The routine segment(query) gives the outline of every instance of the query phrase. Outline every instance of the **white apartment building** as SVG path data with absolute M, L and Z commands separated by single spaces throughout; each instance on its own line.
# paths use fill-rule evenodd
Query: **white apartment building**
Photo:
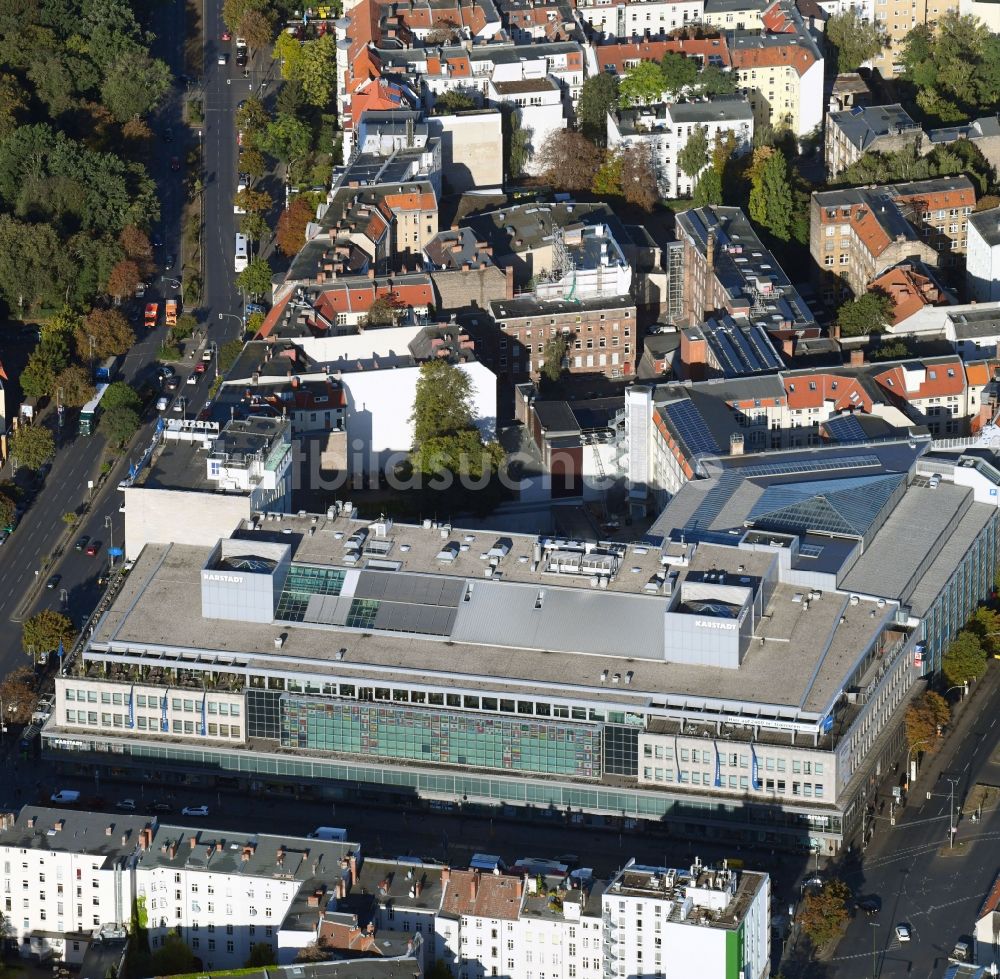
M 567 122 L 563 108 L 563 94 L 559 84 L 547 75 L 537 77 L 523 77 L 519 79 L 503 80 L 491 79 L 487 87 L 487 101 L 492 108 L 507 105 L 514 107 L 521 130 L 528 134 L 528 147 L 530 155 L 526 167 L 527 173 L 538 174 L 540 170 L 536 158 L 548 139 L 553 133 L 566 128 Z
M 636 865 L 633 859 L 610 883 L 602 895 L 604 928 L 604 975 L 611 977 L 655 976 L 664 979 L 687 979 L 699 975 L 722 979 L 761 979 L 770 973 L 770 879 L 764 874 L 707 869 L 697 861 L 689 870 Z
M 966 265 L 966 275 L 969 298 L 979 303 L 1000 301 L 1000 207 L 971 214 L 968 218 L 968 231 Z
M 698 128 L 704 131 L 710 152 L 717 138 L 732 133 L 736 141 L 735 155 L 743 155 L 751 149 L 754 124 L 753 111 L 748 100 L 742 96 L 721 96 L 706 100 L 656 104 L 640 108 L 623 110 L 608 115 L 608 147 L 613 148 L 649 145 L 661 195 L 668 198 L 690 196 L 700 176 L 709 164 L 693 177 L 683 172 L 677 164 L 678 155 Z
M 612 3 L 587 0 L 576 7 L 579 16 L 597 32 L 604 35 L 605 39 L 614 38 L 624 39 L 635 36 L 642 36 L 647 32 L 653 35 L 669 32 L 691 23 L 699 23 L 704 19 L 705 5 L 704 0 L 624 0 Z
M 358 844 L 256 834 L 242 834 L 161 824 L 155 817 L 124 813 L 105 813 L 25 806 L 17 816 L 6 814 L 0 823 L 0 846 L 9 934 L 23 956 L 71 958 L 74 944 L 88 944 L 98 929 L 115 932 L 129 928 L 134 910 L 145 927 L 154 953 L 168 936 L 178 934 L 209 970 L 241 967 L 257 943 L 271 944 L 280 964 L 289 964 L 315 931 L 315 923 L 302 931 L 299 911 L 311 907 L 314 922 L 320 918 L 320 894 L 334 894 L 341 881 L 356 880 L 361 854 Z

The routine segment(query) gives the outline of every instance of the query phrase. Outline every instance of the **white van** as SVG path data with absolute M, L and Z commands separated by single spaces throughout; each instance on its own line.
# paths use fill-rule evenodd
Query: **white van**
M 343 842 L 347 840 L 347 829 L 335 827 L 319 826 L 312 832 L 308 834 L 308 838 L 324 841 L 338 841 Z
M 80 795 L 80 791 L 68 790 L 59 790 L 51 795 L 50 801 L 54 803 L 74 803 L 79 801 Z
M 247 267 L 248 261 L 248 253 L 247 248 L 248 244 L 246 236 L 242 234 L 236 234 L 235 239 L 235 257 L 234 268 L 237 273 L 241 272 Z

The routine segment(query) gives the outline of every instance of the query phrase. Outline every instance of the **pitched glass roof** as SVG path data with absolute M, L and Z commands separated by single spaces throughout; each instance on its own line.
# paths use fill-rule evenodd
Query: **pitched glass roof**
M 905 479 L 905 474 L 896 473 L 868 476 L 847 477 L 839 479 L 814 480 L 768 487 L 747 516 L 747 522 L 756 526 L 790 530 L 813 531 L 852 536 L 864 536 L 896 489 Z

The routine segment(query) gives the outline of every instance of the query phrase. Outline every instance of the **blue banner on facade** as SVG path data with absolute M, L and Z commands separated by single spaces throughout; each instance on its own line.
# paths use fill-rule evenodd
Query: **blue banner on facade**
M 713 743 L 715 751 L 715 766 L 714 787 L 721 787 L 722 783 L 721 772 L 721 763 L 719 750 L 717 744 Z
M 130 690 L 128 705 L 128 724 L 129 728 L 135 728 L 134 701 L 134 686 Z
M 161 731 L 165 733 L 169 731 L 169 728 L 167 712 L 167 697 L 163 695 L 162 700 L 161 729 Z
M 760 790 L 758 760 L 753 746 L 751 743 L 751 759 L 752 763 L 751 772 L 751 779 L 753 790 Z
M 202 736 L 207 735 L 207 720 L 206 716 L 207 704 L 207 697 L 203 697 L 201 708 L 201 732 Z

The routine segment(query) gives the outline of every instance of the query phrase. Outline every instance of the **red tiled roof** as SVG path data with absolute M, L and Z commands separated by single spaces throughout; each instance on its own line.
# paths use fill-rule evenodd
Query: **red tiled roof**
M 255 337 L 255 339 L 264 339 L 268 337 L 282 318 L 286 307 L 289 301 L 292 297 L 292 293 L 290 292 L 269 311 Z
M 659 62 L 667 51 L 671 51 L 693 57 L 698 56 L 706 59 L 711 55 L 720 57 L 726 67 L 732 64 L 729 50 L 723 38 L 702 40 L 674 39 L 658 41 L 642 41 L 600 45 L 595 48 L 599 66 L 602 72 L 611 66 L 620 75 L 625 73 L 624 62 L 629 61 L 646 60 Z
M 732 53 L 732 64 L 738 70 L 766 67 L 791 66 L 802 76 L 815 62 L 812 53 L 801 45 L 790 44 L 737 47 Z
M 499 919 L 516 920 L 520 910 L 523 886 L 522 877 L 503 874 L 485 874 L 472 870 L 452 870 L 442 902 L 442 911 L 451 914 Z
M 425 282 L 395 284 L 390 288 L 388 282 L 374 282 L 361 285 L 333 284 L 322 291 L 316 299 L 315 306 L 318 312 L 328 319 L 334 319 L 338 313 L 366 313 L 377 298 L 388 297 L 401 307 L 422 308 L 433 302 L 433 286 L 428 276 Z
M 894 302 L 892 325 L 898 325 L 925 307 L 931 305 L 949 305 L 949 296 L 934 283 L 932 279 L 915 271 L 910 265 L 896 266 L 871 281 L 868 286 L 869 291 L 879 289 L 891 296 Z
M 823 373 L 784 375 L 783 380 L 789 409 L 819 408 L 828 402 L 833 402 L 835 410 L 860 410 L 869 414 L 873 407 L 872 399 L 857 379 L 849 375 Z
M 977 920 L 996 911 L 1000 905 L 1000 874 L 998 874 L 989 893 L 979 911 L 977 916 Z
M 897 364 L 888 370 L 874 376 L 874 380 L 885 389 L 899 398 L 909 401 L 960 394 L 965 390 L 965 370 L 961 360 L 957 358 L 951 361 L 938 361 L 928 364 L 921 364 L 916 369 L 925 369 L 925 379 L 915 390 L 908 390 L 906 386 L 906 371 L 903 365 Z
M 393 211 L 432 211 L 437 209 L 437 201 L 432 193 L 420 193 L 413 192 L 409 193 L 386 195 L 384 199 L 387 206 Z

